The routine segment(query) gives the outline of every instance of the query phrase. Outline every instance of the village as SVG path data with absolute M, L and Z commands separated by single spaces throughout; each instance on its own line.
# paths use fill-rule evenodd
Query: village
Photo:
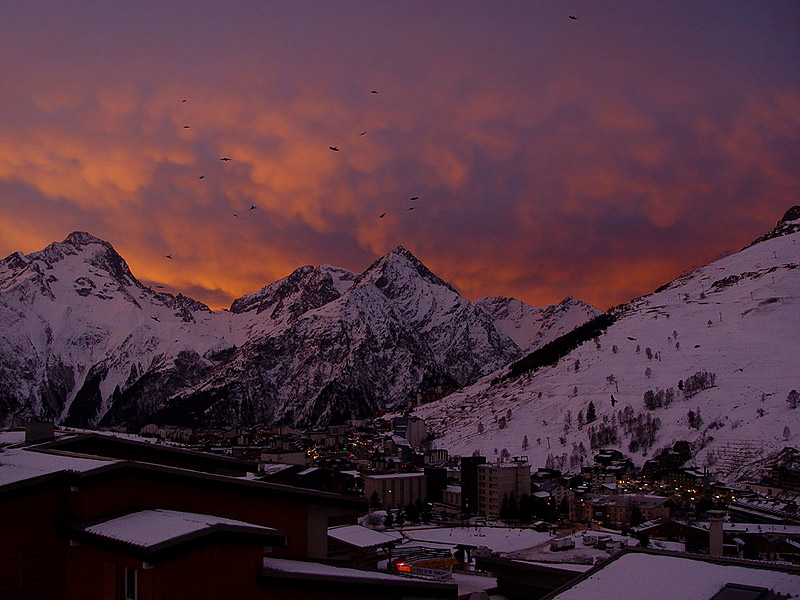
M 406 415 L 301 432 L 286 427 L 195 431 L 148 427 L 140 435 L 56 429 L 52 422 L 32 422 L 0 434 L 0 502 L 20 516 L 18 535 L 44 512 L 54 514 L 54 522 L 30 530 L 28 545 L 51 548 L 36 557 L 77 562 L 70 574 L 92 573 L 102 564 L 117 564 L 105 585 L 193 589 L 187 578 L 199 582 L 203 562 L 190 556 L 202 548 L 214 548 L 219 534 L 238 543 L 262 563 L 260 575 L 242 588 L 250 597 L 267 586 L 304 591 L 304 597 L 322 597 L 343 585 L 356 597 L 399 597 L 412 591 L 416 597 L 503 598 L 548 598 L 604 567 L 613 569 L 632 552 L 717 567 L 755 560 L 765 568 L 794 573 L 800 560 L 800 452 L 786 447 L 768 475 L 759 481 L 735 485 L 719 482 L 713 473 L 685 467 L 692 455 L 687 443 L 679 441 L 638 468 L 619 449 L 599 449 L 575 474 L 529 464 L 526 456 L 450 456 L 446 450 L 433 447 L 423 419 Z M 67 510 L 51 497 L 41 505 L 35 498 L 64 488 L 72 490 Z M 222 547 L 213 551 L 231 570 L 240 559 Z M 27 549 L 21 563 L 32 560 Z M 194 534 L 184 536 L 188 522 Z

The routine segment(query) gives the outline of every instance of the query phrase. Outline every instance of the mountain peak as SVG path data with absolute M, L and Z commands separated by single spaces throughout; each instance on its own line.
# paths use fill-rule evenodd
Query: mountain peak
M 107 242 L 87 232 L 81 231 L 74 231 L 67 236 L 63 242 L 64 243 L 75 247 L 77 250 L 87 245 L 94 244 L 99 244 L 108 247 L 112 246 Z
M 406 283 L 403 273 L 408 274 L 411 269 L 416 275 L 430 284 L 444 287 L 460 296 L 458 292 L 453 286 L 436 275 L 429 269 L 412 253 L 401 245 L 377 260 L 360 275 L 357 281 L 369 281 L 373 283 L 387 295 L 399 295 L 399 290 L 389 291 L 398 285 L 403 288 Z

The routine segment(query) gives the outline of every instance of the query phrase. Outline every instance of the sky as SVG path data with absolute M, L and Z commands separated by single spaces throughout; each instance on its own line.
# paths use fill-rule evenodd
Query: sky
M 686 271 L 738 250 L 773 226 L 800 197 L 800 2 L 620 2 L 369 0 L 64 2 L 0 0 L 0 256 L 37 251 L 79 229 L 111 242 L 143 283 L 182 293 L 219 308 L 306 265 L 334 264 L 358 272 L 400 244 L 469 299 L 509 295 L 539 307 L 572 295 L 604 309 L 646 293 Z

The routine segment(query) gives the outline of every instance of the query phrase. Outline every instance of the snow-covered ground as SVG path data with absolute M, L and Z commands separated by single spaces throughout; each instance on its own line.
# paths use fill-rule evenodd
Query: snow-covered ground
M 682 439 L 696 444 L 696 463 L 730 473 L 746 462 L 800 441 L 800 409 L 792 410 L 786 400 L 789 390 L 800 389 L 800 267 L 800 232 L 764 241 L 682 276 L 658 292 L 629 302 L 620 312 L 618 320 L 595 341 L 586 342 L 552 366 L 492 385 L 492 381 L 503 369 L 444 399 L 416 409 L 414 414 L 425 419 L 436 435 L 435 445 L 458 455 L 472 455 L 475 450 L 492 460 L 506 448 L 512 456 L 527 455 L 533 466 L 544 466 L 549 456 L 556 467 L 578 469 L 581 442 L 584 446 L 584 461 L 591 461 L 590 426 L 578 427 L 579 412 L 584 418 L 591 401 L 599 419 L 591 425 L 616 425 L 620 440 L 614 445 L 627 454 L 631 437 L 619 424 L 620 413 L 628 406 L 636 414 L 661 420 L 652 446 L 632 453 L 633 460 L 640 464 L 660 448 Z M 677 385 L 701 370 L 716 374 L 716 385 L 685 399 Z M 646 391 L 673 388 L 677 398 L 668 406 L 647 411 L 642 400 Z M 703 422 L 699 428 L 689 427 L 688 410 L 699 411 Z M 511 412 L 505 428 L 497 421 Z M 568 413 L 571 427 L 565 432 Z

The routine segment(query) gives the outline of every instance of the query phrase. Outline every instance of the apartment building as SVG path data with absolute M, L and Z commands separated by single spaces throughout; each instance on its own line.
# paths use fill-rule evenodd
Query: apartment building
M 504 497 L 513 498 L 518 502 L 521 495 L 531 495 L 530 465 L 524 459 L 518 459 L 511 462 L 501 462 L 481 464 L 477 465 L 478 499 L 478 513 L 487 516 L 499 517 Z

